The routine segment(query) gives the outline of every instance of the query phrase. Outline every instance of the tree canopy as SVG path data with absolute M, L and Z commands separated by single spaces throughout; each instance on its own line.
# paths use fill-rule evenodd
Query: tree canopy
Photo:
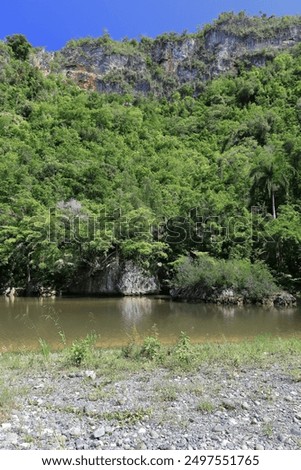
M 290 53 L 281 53 L 264 68 L 241 69 L 237 77 L 226 75 L 207 83 L 199 98 L 183 92 L 175 93 L 170 100 L 113 94 L 107 95 L 81 89 L 63 77 L 51 74 L 46 77 L 27 61 L 30 45 L 20 34 L 0 44 L 0 279 L 2 285 L 24 285 L 35 282 L 55 284 L 68 283 L 83 266 L 95 267 L 112 254 L 132 259 L 149 269 L 158 269 L 158 263 L 167 266 L 181 256 L 196 250 L 221 259 L 243 258 L 248 260 L 266 262 L 275 276 L 284 282 L 288 279 L 300 280 L 301 252 L 300 248 L 301 160 L 300 126 L 301 122 L 301 48 L 296 48 Z

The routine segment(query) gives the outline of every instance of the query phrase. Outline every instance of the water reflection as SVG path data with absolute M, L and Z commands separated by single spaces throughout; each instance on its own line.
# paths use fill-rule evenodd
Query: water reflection
M 123 298 L 83 299 L 35 299 L 9 298 L 1 297 L 0 302 L 0 349 L 31 349 L 39 347 L 39 338 L 43 338 L 54 348 L 61 347 L 63 335 L 69 344 L 74 338 L 83 337 L 92 331 L 99 335 L 99 345 L 110 346 L 125 344 L 128 340 L 128 335 L 135 327 L 141 338 L 149 333 L 153 325 L 157 325 L 159 335 L 161 342 L 174 342 L 183 330 L 195 341 L 216 340 L 232 340 L 266 334 L 285 336 L 301 335 L 301 308 L 282 309 L 250 306 L 226 306 L 207 304 L 199 304 L 177 303 L 166 300 L 143 297 L 132 298 L 128 297 Z
M 126 327 L 131 328 L 136 325 L 140 322 L 145 320 L 145 317 L 151 315 L 153 312 L 153 303 L 151 299 L 144 297 L 123 297 L 118 304 L 119 310 L 122 316 L 123 321 Z

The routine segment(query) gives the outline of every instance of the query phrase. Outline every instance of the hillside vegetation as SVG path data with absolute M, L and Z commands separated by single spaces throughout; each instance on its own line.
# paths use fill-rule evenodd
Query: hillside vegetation
M 215 258 L 260 261 L 265 262 L 277 281 L 294 288 L 300 283 L 301 247 L 301 133 L 301 46 L 280 53 L 264 67 L 247 70 L 242 64 L 235 77 L 225 75 L 208 82 L 198 98 L 187 88 L 174 93 L 169 99 L 115 94 L 102 94 L 82 90 L 69 80 L 59 75 L 51 74 L 46 77 L 29 62 L 30 46 L 26 41 L 16 37 L 0 44 L 0 280 L 2 286 L 14 285 L 27 286 L 36 283 L 60 286 L 68 284 L 83 266 L 89 266 L 92 272 L 111 256 L 130 259 L 152 271 L 160 270 L 163 277 L 168 277 L 174 261 L 186 253 L 205 252 Z

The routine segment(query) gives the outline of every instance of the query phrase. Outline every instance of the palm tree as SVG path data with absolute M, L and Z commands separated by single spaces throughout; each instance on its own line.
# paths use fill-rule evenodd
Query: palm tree
M 276 193 L 283 189 L 287 195 L 289 183 L 288 173 L 291 168 L 286 162 L 280 162 L 278 159 L 269 157 L 261 160 L 257 166 L 251 170 L 250 175 L 252 179 L 252 184 L 251 191 L 254 195 L 255 190 L 258 190 L 266 194 L 271 202 L 272 215 L 275 220 L 277 216 L 276 209 L 276 202 L 275 197 Z

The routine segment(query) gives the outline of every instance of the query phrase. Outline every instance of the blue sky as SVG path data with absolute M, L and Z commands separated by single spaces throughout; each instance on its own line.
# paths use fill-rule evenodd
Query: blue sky
M 220 12 L 245 10 L 252 14 L 257 14 L 261 11 L 270 15 L 301 14 L 301 4 L 300 0 L 176 0 L 12 0 L 1 0 L 0 38 L 16 33 L 24 33 L 34 46 L 44 46 L 51 50 L 60 49 L 69 39 L 90 36 L 100 36 L 106 28 L 114 39 L 120 39 L 126 36 L 131 37 L 139 37 L 139 35 L 155 36 L 166 31 L 173 31 L 180 32 L 184 30 L 195 31 L 197 27 L 213 20 Z

